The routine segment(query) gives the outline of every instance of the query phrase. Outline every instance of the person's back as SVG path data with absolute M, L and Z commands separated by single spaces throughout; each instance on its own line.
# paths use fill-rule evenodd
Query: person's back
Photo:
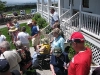
M 41 48 L 42 47 L 44 47 L 46 48 L 38 53 L 42 54 L 49 54 L 50 52 L 50 45 L 48 44 L 42 44 Z
M 14 51 L 6 51 L 1 55 L 5 58 L 7 58 L 5 59 L 9 62 L 10 66 L 10 71 L 16 70 L 20 71 L 20 68 L 18 63 L 21 61 L 21 57 L 19 55 L 16 50 L 12 50 Z
M 29 39 L 29 34 L 25 32 L 19 32 L 17 38 L 18 36 L 19 40 L 23 43 L 21 44 L 29 43 L 28 37 Z

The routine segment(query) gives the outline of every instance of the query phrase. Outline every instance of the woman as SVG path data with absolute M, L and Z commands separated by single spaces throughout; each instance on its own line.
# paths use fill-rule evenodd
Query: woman
M 64 51 L 64 44 L 65 40 L 64 39 L 61 35 L 61 30 L 59 28 L 55 28 L 53 31 L 53 34 L 54 38 L 51 44 L 51 54 L 53 50 L 55 47 L 60 47 L 63 53 Z

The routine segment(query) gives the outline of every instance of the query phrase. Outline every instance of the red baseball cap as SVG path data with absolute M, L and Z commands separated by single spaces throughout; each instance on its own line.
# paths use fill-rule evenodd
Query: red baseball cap
M 78 40 L 83 41 L 85 40 L 85 39 L 82 33 L 80 32 L 76 32 L 72 33 L 72 34 L 70 38 L 70 40 L 80 39 Z

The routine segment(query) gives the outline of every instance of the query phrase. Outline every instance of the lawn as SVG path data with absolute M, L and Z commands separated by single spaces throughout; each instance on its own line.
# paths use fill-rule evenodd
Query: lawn
M 23 9 L 21 10 L 25 10 L 26 14 L 30 14 L 31 13 L 31 9 L 33 8 L 25 8 L 27 9 Z M 12 14 L 13 12 L 14 11 L 11 11 L 7 12 L 4 13 L 8 14 Z M 20 14 L 20 10 L 14 10 L 19 14 Z
M 11 49 L 15 49 L 14 45 L 11 43 L 11 40 L 9 34 L 8 36 L 8 31 L 6 26 L 5 28 L 1 28 L 0 31 L 2 31 L 2 34 L 6 36 L 6 40 L 9 41 L 10 45 L 11 45 Z M 30 28 L 25 24 L 27 23 L 20 24 L 21 28 L 22 26 L 26 26 L 27 30 L 25 31 L 28 32 L 30 35 Z M 30 45 L 31 47 L 31 43 L 30 41 Z

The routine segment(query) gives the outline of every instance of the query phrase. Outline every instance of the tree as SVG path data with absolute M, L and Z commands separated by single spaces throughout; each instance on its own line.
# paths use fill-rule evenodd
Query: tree
M 2 1 L 0 0 L 0 11 L 2 11 L 5 7 L 6 2 L 4 1 Z

